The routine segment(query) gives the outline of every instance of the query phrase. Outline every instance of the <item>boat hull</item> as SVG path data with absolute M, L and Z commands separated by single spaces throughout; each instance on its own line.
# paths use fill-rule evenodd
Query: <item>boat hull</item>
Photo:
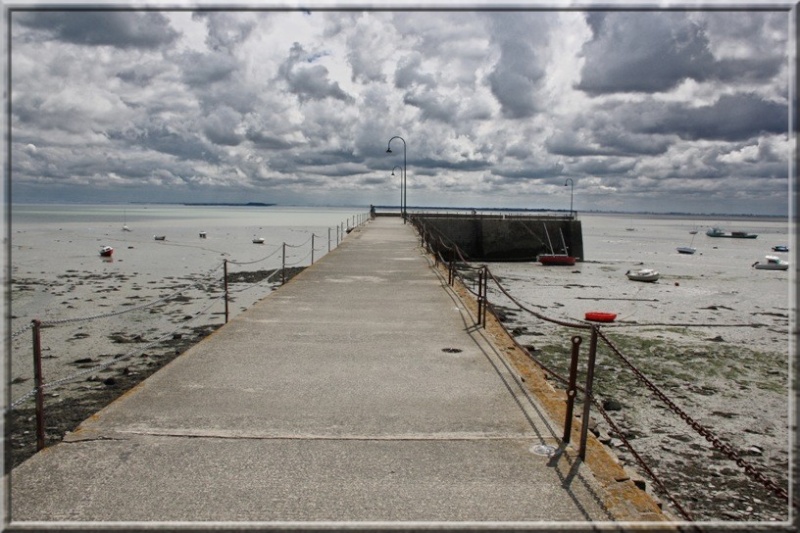
M 576 262 L 576 258 L 571 256 L 565 255 L 553 254 L 539 255 L 537 259 L 542 265 L 549 266 L 573 266 Z
M 594 311 L 585 313 L 585 319 L 589 321 L 606 323 L 615 321 L 617 315 L 614 313 Z
M 678 247 L 677 249 L 678 253 L 690 255 L 695 253 L 697 249 L 690 247 Z

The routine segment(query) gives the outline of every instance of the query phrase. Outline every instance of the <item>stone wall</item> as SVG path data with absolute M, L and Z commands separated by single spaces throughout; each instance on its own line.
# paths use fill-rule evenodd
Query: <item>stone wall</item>
M 446 243 L 455 243 L 470 259 L 484 261 L 535 261 L 538 254 L 551 253 L 550 245 L 556 253 L 563 253 L 562 235 L 568 253 L 580 261 L 584 261 L 581 222 L 567 217 L 480 215 L 424 214 L 413 216 L 414 223 L 442 239 Z

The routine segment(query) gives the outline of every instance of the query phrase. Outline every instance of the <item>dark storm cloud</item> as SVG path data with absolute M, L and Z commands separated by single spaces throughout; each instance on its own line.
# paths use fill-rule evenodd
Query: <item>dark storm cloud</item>
M 321 100 L 329 97 L 347 102 L 354 100 L 342 90 L 337 82 L 331 82 L 328 78 L 329 70 L 321 65 L 305 66 L 312 60 L 299 43 L 295 42 L 291 48 L 289 56 L 280 67 L 278 71 L 279 75 L 287 82 L 290 92 L 295 93 L 300 101 Z
M 162 14 L 154 12 L 102 11 L 39 11 L 13 13 L 14 20 L 28 27 L 43 30 L 59 40 L 82 45 L 107 45 L 119 48 L 132 48 L 155 49 L 172 43 L 181 35 L 170 26 L 169 22 Z
M 294 143 L 289 142 L 277 136 L 271 135 L 265 132 L 254 129 L 249 129 L 246 133 L 246 138 L 258 147 L 263 149 L 282 150 L 294 147 Z
M 195 86 L 204 87 L 209 84 L 225 80 L 227 80 L 238 67 L 236 60 L 228 54 L 219 52 L 200 53 L 196 52 L 187 52 L 182 54 L 178 57 L 178 61 L 182 69 L 184 82 L 190 86 Z
M 593 38 L 583 45 L 585 62 L 577 88 L 591 94 L 622 92 L 661 92 L 673 89 L 689 78 L 699 82 L 711 80 L 743 82 L 768 80 L 778 73 L 786 59 L 776 52 L 759 58 L 716 59 L 710 50 L 710 43 L 705 26 L 692 21 L 686 13 L 643 12 L 639 13 L 614 13 L 592 12 L 587 15 L 587 21 L 593 31 Z
M 582 130 L 577 126 L 572 129 L 565 129 L 549 137 L 545 142 L 545 146 L 550 154 L 574 157 L 589 156 L 624 156 L 659 155 L 667 151 L 672 141 L 662 137 L 650 135 L 634 134 L 618 128 L 601 127 L 593 130 Z
M 205 20 L 207 25 L 208 31 L 206 38 L 206 43 L 211 50 L 218 51 L 231 52 L 247 39 L 256 26 L 255 20 L 241 20 L 234 15 L 222 12 L 196 12 L 191 16 L 196 20 Z
M 433 93 L 428 92 L 419 94 L 406 94 L 403 100 L 405 104 L 420 109 L 422 120 L 435 120 L 451 124 L 458 122 L 458 102 L 453 100 L 447 99 Z
M 543 83 L 546 72 L 543 66 L 542 50 L 541 46 L 547 39 L 548 29 L 544 18 L 540 16 L 522 16 L 518 14 L 502 14 L 491 17 L 492 34 L 500 51 L 499 60 L 487 78 L 492 92 L 500 104 L 504 116 L 516 119 L 531 117 L 542 109 L 537 96 L 537 91 Z
M 146 131 L 136 134 L 134 138 L 118 132 L 111 132 L 108 136 L 112 139 L 124 139 L 143 147 L 151 149 L 165 154 L 169 154 L 185 160 L 198 160 L 216 164 L 221 162 L 221 158 L 214 147 L 206 142 L 199 136 L 193 133 L 183 134 L 164 126 L 159 127 L 150 127 Z
M 785 103 L 767 101 L 753 94 L 722 95 L 714 104 L 695 108 L 680 103 L 642 105 L 626 119 L 633 130 L 643 133 L 675 134 L 684 139 L 711 139 L 733 141 L 748 139 L 764 133 L 779 134 L 788 132 L 788 109 Z
M 431 74 L 421 70 L 422 60 L 422 55 L 419 53 L 412 53 L 400 60 L 395 73 L 395 87 L 401 89 L 411 88 L 414 85 L 420 85 L 429 88 L 434 87 L 436 83 L 435 77 Z

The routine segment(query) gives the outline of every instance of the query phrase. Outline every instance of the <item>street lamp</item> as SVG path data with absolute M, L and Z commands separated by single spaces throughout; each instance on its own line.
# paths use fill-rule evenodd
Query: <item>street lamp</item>
M 402 216 L 403 208 L 402 210 L 403 202 L 403 175 L 402 170 L 404 169 L 398 165 L 396 165 L 392 170 L 391 176 L 395 176 L 394 171 L 395 169 L 399 169 L 401 170 L 400 177 L 400 212 Z
M 565 182 L 564 186 L 571 185 L 571 190 L 570 211 L 570 216 L 572 219 L 573 215 L 573 208 L 574 186 L 574 182 L 571 178 L 567 178 Z
M 406 181 L 407 173 L 406 142 L 402 137 L 398 136 L 394 136 L 388 141 L 386 153 L 392 153 L 390 146 L 392 140 L 396 139 L 400 139 L 403 143 L 404 147 L 404 155 L 403 174 L 402 179 L 403 183 L 402 188 L 402 196 L 401 209 L 404 225 L 406 222 L 407 194 L 406 193 L 407 179 Z

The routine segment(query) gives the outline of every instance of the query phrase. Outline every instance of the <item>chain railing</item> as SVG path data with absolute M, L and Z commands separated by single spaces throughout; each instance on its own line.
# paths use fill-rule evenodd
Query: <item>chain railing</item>
M 281 273 L 281 284 L 286 283 L 286 269 L 306 265 L 306 260 L 311 257 L 310 265 L 314 263 L 314 253 L 325 249 L 316 247 L 315 239 L 320 237 L 312 233 L 305 242 L 298 244 L 281 243 L 272 252 L 254 261 L 240 261 L 227 259 L 199 276 L 197 280 L 149 303 L 104 313 L 78 317 L 49 320 L 34 319 L 26 325 L 20 327 L 11 334 L 10 340 L 17 339 L 30 330 L 33 332 L 33 349 L 35 386 L 11 402 L 5 410 L 6 414 L 18 408 L 32 397 L 36 399 L 37 450 L 44 448 L 44 392 L 56 389 L 81 378 L 109 368 L 120 362 L 141 354 L 171 338 L 209 312 L 223 298 L 225 305 L 225 323 L 228 319 L 228 304 L 231 292 L 242 292 L 247 291 L 271 281 L 273 277 Z M 139 347 L 126 353 L 113 357 L 109 360 L 46 383 L 42 374 L 41 334 L 42 329 L 120 316 L 125 314 L 149 309 L 170 302 L 190 290 L 211 284 L 218 286 L 221 282 L 224 288 L 221 295 L 212 298 L 208 304 L 189 319 L 182 321 L 178 327 Z M 262 279 L 244 287 L 231 291 L 228 285 L 228 264 L 239 266 L 248 266 L 266 261 L 274 257 L 278 252 L 282 252 L 281 268 L 273 269 L 271 273 Z M 358 214 L 347 220 L 348 233 L 369 220 L 369 215 Z M 299 250 L 307 247 L 311 244 L 310 250 L 302 256 L 294 257 L 287 263 L 286 248 Z M 336 227 L 337 231 L 336 247 L 338 247 L 345 234 L 342 230 L 340 239 L 339 230 L 345 223 Z M 220 269 L 224 270 L 221 279 L 214 276 Z M 331 252 L 330 227 L 327 251 Z
M 568 444 L 574 398 L 577 391 L 583 392 L 585 409 L 582 419 L 582 430 L 579 454 L 585 459 L 586 438 L 589 416 L 588 405 L 593 405 L 645 473 L 686 520 L 693 521 L 688 511 L 679 503 L 632 445 L 618 426 L 591 392 L 596 345 L 599 340 L 632 371 L 639 381 L 685 423 L 743 470 L 746 475 L 797 509 L 800 505 L 797 499 L 792 499 L 787 489 L 768 477 L 755 466 L 742 458 L 731 445 L 725 442 L 691 417 L 671 400 L 622 354 L 598 325 L 556 319 L 537 312 L 510 294 L 486 265 L 474 266 L 461 250 L 459 246 L 443 234 L 428 227 L 417 217 L 411 217 L 425 249 L 434 256 L 435 264 L 446 264 L 448 271 L 448 283 L 452 286 L 457 278 L 462 287 L 475 298 L 478 307 L 475 324 L 485 327 L 486 310 L 499 319 L 495 322 L 504 330 L 515 346 L 550 376 L 565 385 L 567 389 L 567 415 L 570 419 L 565 421 L 564 442 Z M 575 383 L 572 367 L 576 366 L 577 348 L 573 339 L 573 356 L 569 378 L 562 376 L 533 355 L 528 348 L 520 344 L 499 318 L 499 314 L 488 300 L 487 280 L 492 281 L 495 288 L 519 309 L 542 321 L 566 328 L 585 330 L 590 330 L 592 337 L 587 374 L 587 384 L 584 388 Z M 477 292 L 470 287 L 471 283 L 462 276 L 461 271 L 479 271 Z

